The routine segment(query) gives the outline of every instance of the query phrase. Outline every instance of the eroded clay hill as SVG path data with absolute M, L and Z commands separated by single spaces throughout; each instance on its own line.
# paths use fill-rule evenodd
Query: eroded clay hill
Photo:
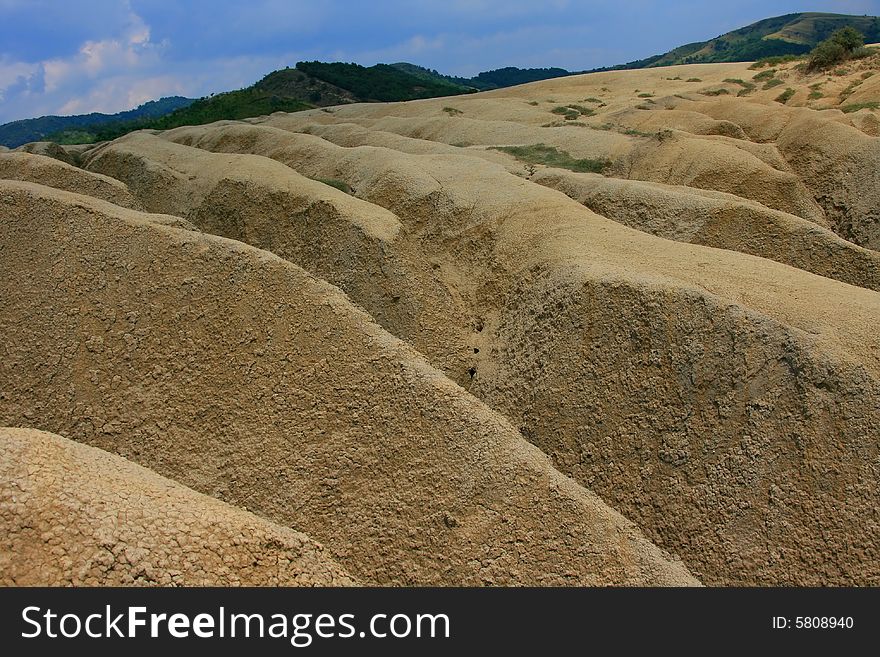
M 363 104 L 154 133 L 135 133 L 95 148 L 65 151 L 81 168 L 61 164 L 49 176 L 38 154 L 0 154 L 0 206 L 4 295 L 0 324 L 7 346 L 1 369 L 0 423 L 43 429 L 111 451 L 187 486 L 314 538 L 359 582 L 390 584 L 682 584 L 759 584 L 835 585 L 880 583 L 878 498 L 880 415 L 880 139 L 872 127 L 875 57 L 828 76 L 805 75 L 787 64 L 764 74 L 743 64 L 712 64 L 577 76 L 464 97 L 394 104 Z
M 640 530 L 559 471 L 503 418 L 428 365 L 418 353 L 377 326 L 337 289 L 273 254 L 233 241 L 152 221 L 152 217 L 87 197 L 28 183 L 0 182 L 4 221 L 2 275 L 7 287 L 0 325 L 8 344 L 2 366 L 4 423 L 36 425 L 119 454 L 191 488 L 303 532 L 324 544 L 346 570 L 361 581 L 382 584 L 695 584 L 685 568 L 645 539 Z
M 343 586 L 355 583 L 326 551 L 303 534 L 279 526 L 207 496 L 195 492 L 108 452 L 36 430 L 0 428 L 0 585 L 37 586 L 155 585 L 208 586 Z

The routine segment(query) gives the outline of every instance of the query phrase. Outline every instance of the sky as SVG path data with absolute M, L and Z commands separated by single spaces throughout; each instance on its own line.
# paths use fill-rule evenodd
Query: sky
M 766 17 L 803 11 L 880 15 L 880 0 L 799 1 L 779 0 L 744 0 L 735 2 L 616 0 L 371 0 L 55 0 L 0 0 L 0 123 L 49 114 L 71 114 L 121 111 L 166 95 L 197 97 L 250 85 L 269 72 L 304 60 L 349 61 L 367 65 L 408 61 L 449 74 L 467 76 L 499 67 L 560 67 L 581 70 L 626 62 L 666 51 L 684 43 L 708 39 Z

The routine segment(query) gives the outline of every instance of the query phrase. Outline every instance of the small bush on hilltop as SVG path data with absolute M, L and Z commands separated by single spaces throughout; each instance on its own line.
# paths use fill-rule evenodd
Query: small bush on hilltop
M 858 54 L 864 43 L 864 36 L 852 27 L 845 27 L 835 31 L 828 39 L 819 43 L 810 54 L 807 66 L 808 70 L 817 70 L 826 69 L 853 58 L 853 54 Z

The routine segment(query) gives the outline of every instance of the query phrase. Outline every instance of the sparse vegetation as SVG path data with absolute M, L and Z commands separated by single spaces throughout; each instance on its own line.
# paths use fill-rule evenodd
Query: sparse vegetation
M 551 112 L 562 116 L 569 121 L 577 120 L 580 116 L 592 116 L 596 113 L 593 109 L 582 105 L 573 104 L 569 105 L 563 106 L 558 106 L 552 109 Z
M 702 82 L 702 79 L 696 77 L 692 77 L 686 80 L 688 82 Z
M 755 82 L 760 82 L 772 79 L 775 75 L 778 69 L 772 68 L 758 73 L 751 78 Z
M 859 79 L 851 82 L 845 89 L 840 92 L 839 96 L 841 101 L 843 101 L 847 98 L 853 93 L 855 89 L 863 83 L 864 79 Z
M 642 92 L 644 93 L 639 93 L 638 96 L 640 98 L 651 98 L 655 95 L 654 94 L 647 92 Z
M 795 95 L 796 91 L 792 88 L 787 88 L 784 92 L 775 98 L 775 101 L 780 103 L 785 104 Z
M 731 84 L 737 84 L 743 88 L 737 93 L 738 98 L 739 97 L 747 95 L 753 91 L 757 87 L 754 83 L 745 81 L 741 79 L 728 78 L 723 81 Z
M 759 69 L 768 66 L 776 66 L 783 64 L 801 60 L 804 56 L 800 55 L 789 54 L 787 55 L 771 56 L 762 58 L 753 63 L 749 68 L 753 70 Z
M 575 120 L 580 116 L 580 112 L 574 109 L 570 108 L 566 106 L 557 106 L 551 110 L 551 113 L 563 116 L 567 120 Z
M 589 125 L 583 122 L 575 120 L 566 120 L 564 121 L 557 121 L 544 124 L 540 127 L 572 127 L 570 126 L 579 127 L 590 127 Z
M 858 111 L 862 109 L 869 109 L 873 110 L 880 109 L 880 102 L 872 101 L 864 102 L 849 104 L 841 107 L 841 111 L 845 113 L 850 113 Z
M 824 97 L 824 95 L 821 91 L 821 83 L 817 83 L 809 86 L 811 90 L 808 99 L 811 100 L 817 100 Z
M 533 106 L 537 106 L 539 105 L 538 101 L 536 101 L 532 100 L 534 101 L 530 101 L 526 104 Z
M 575 172 L 590 173 L 601 173 L 611 165 L 607 159 L 593 159 L 587 158 L 581 159 L 573 158 L 569 153 L 559 150 L 555 147 L 544 144 L 536 144 L 527 146 L 503 146 L 495 147 L 491 149 L 507 153 L 526 163 L 567 169 Z
M 765 83 L 762 88 L 764 90 L 768 90 L 777 86 L 784 84 L 783 80 L 776 78 L 772 78 Z
M 602 100 L 594 97 L 588 97 L 590 98 L 585 98 L 583 102 L 589 102 L 593 103 L 600 104 L 603 102 Z
M 723 88 L 711 90 L 705 90 L 698 93 L 708 96 L 713 96 L 728 95 L 731 93 L 727 89 Z
M 326 178 L 312 178 L 316 181 L 335 188 L 347 194 L 352 194 L 352 189 L 347 183 L 343 181 L 338 179 Z
M 450 116 L 457 116 L 463 114 L 463 111 L 453 107 L 447 106 L 443 107 L 442 111 L 446 113 Z

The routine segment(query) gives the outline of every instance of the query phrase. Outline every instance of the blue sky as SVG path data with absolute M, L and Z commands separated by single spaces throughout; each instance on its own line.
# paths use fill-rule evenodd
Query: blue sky
M 688 42 L 707 39 L 766 17 L 800 11 L 819 11 L 879 15 L 880 0 L 823 1 L 749 0 L 735 2 L 615 0 L 570 1 L 566 0 L 381 0 L 355 2 L 340 0 L 189 0 L 0 0 L 0 123 L 39 115 L 121 111 L 158 97 L 177 94 L 193 97 L 246 86 L 274 69 L 306 59 L 353 61 L 366 65 L 382 62 L 409 61 L 451 74 L 466 75 L 504 66 L 536 67 L 557 66 L 577 70 L 615 64 L 658 53 Z

